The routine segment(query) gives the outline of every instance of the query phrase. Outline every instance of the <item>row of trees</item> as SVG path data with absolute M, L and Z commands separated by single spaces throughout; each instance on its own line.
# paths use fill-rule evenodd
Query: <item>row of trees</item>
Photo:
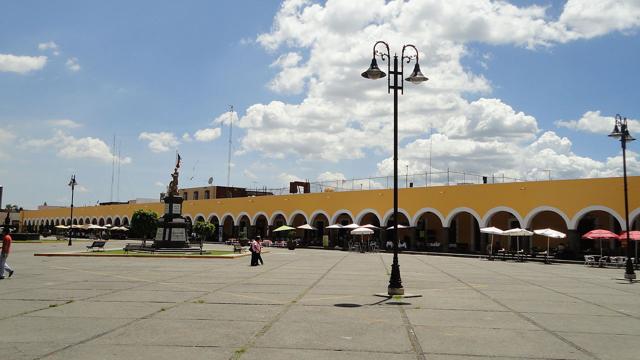
M 132 216 L 131 223 L 130 235 L 137 238 L 150 239 L 154 238 L 157 230 L 158 219 L 158 214 L 150 210 L 139 209 L 134 212 Z M 199 238 L 206 240 L 213 237 L 216 228 L 214 224 L 206 222 L 199 221 L 192 225 L 192 230 Z

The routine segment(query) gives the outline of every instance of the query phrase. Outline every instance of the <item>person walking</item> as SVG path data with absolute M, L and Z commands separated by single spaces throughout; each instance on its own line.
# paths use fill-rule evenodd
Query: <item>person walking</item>
M 258 264 L 258 256 L 257 249 L 259 245 L 256 239 L 252 239 L 249 248 L 251 252 L 251 266 L 257 266 Z
M 257 249 L 256 253 L 257 257 L 256 264 L 259 262 L 260 265 L 264 265 L 263 259 L 262 259 L 261 255 L 262 245 L 262 241 L 260 237 L 258 235 L 257 242 L 256 240 L 257 244 L 256 250 Z
M 12 239 L 8 232 L 10 232 L 9 227 L 3 227 L 3 234 L 2 249 L 0 255 L 0 279 L 4 279 L 5 270 L 9 273 L 9 277 L 13 276 L 14 270 L 5 262 L 9 254 L 11 245 Z

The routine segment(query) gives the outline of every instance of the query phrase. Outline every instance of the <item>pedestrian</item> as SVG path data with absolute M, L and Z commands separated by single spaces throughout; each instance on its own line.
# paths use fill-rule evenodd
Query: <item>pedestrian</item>
M 256 240 L 254 239 L 252 239 L 250 243 L 249 249 L 251 253 L 251 261 L 250 265 L 253 266 L 257 266 L 258 264 L 258 255 L 256 251 L 258 244 Z
M 2 249 L 0 255 L 0 279 L 4 279 L 5 270 L 8 271 L 10 277 L 13 275 L 14 271 L 6 262 L 6 260 L 9 254 L 12 240 L 11 236 L 9 234 L 10 230 L 8 229 L 10 228 L 5 226 L 3 229 L 3 234 Z
M 257 256 L 256 265 L 259 261 L 260 265 L 265 265 L 261 256 L 262 246 L 262 240 L 259 235 L 257 238 L 257 245 L 256 250 L 257 248 L 256 254 Z

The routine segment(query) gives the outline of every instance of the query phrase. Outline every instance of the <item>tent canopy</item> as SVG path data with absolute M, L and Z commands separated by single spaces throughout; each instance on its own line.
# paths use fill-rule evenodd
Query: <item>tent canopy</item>
M 297 227 L 298 229 L 309 230 L 317 230 L 316 228 L 308 224 L 305 224 Z
M 343 227 L 343 226 L 339 224 L 336 224 L 328 226 L 325 228 L 330 229 L 342 229 Z
M 283 225 L 279 227 L 276 229 L 272 231 L 276 232 L 292 230 L 295 230 L 295 228 L 285 225 Z
M 618 239 L 618 235 L 610 231 L 602 229 L 595 229 L 586 233 L 581 237 L 584 239 Z
M 505 230 L 503 233 L 503 235 L 512 236 L 530 236 L 534 234 L 534 233 L 525 229 L 518 228 L 514 228 L 514 229 Z
M 503 235 L 504 231 L 498 228 L 494 227 L 488 227 L 484 228 L 481 228 L 480 231 L 481 233 L 485 233 L 495 235 Z

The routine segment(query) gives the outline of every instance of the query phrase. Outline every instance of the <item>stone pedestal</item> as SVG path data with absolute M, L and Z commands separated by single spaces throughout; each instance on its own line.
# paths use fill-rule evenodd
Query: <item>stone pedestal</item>
M 159 219 L 157 231 L 154 243 L 154 248 L 188 248 L 189 246 L 187 234 L 187 224 L 186 219 L 181 216 L 183 198 L 179 196 L 167 196 L 163 199 L 164 205 L 164 215 Z

